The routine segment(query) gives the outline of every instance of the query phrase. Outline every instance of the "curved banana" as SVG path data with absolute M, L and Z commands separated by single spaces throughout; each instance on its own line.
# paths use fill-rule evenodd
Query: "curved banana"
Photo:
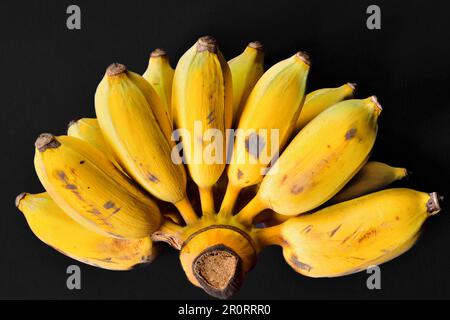
M 113 151 L 106 141 L 96 118 L 81 118 L 76 120 L 71 121 L 68 125 L 67 135 L 83 140 L 87 142 L 93 146 L 98 150 L 108 157 L 109 160 L 119 169 L 123 171 L 119 164 L 118 160 Z
M 257 41 L 248 44 L 244 51 L 239 55 L 229 61 L 228 62 L 232 76 L 233 94 L 233 119 L 234 123 L 238 123 L 245 103 L 248 96 L 258 80 L 264 73 L 263 67 L 264 59 L 264 52 L 262 44 Z
M 319 89 L 312 92 L 306 95 L 305 101 L 296 124 L 295 129 L 296 133 L 300 130 L 314 118 L 326 109 L 339 102 L 348 98 L 352 97 L 355 89 L 356 89 L 356 84 L 352 83 L 348 83 L 339 87 L 333 88 L 329 88 Z
M 37 194 L 21 193 L 16 199 L 16 206 L 23 212 L 28 224 L 35 235 L 42 241 L 56 250 L 74 259 L 87 264 L 98 267 L 111 270 L 128 270 L 136 267 L 142 264 L 150 263 L 155 257 L 155 251 L 149 236 L 141 239 L 118 239 L 101 235 L 86 229 L 71 218 L 61 209 L 55 203 L 46 192 Z
M 291 57 L 276 64 L 266 71 L 254 87 L 247 100 L 236 131 L 236 139 L 230 164 L 227 172 L 229 180 L 226 193 L 221 207 L 220 214 L 227 215 L 232 214 L 235 203 L 241 189 L 259 183 L 263 178 L 264 172 L 272 159 L 276 158 L 277 154 L 287 141 L 293 129 L 303 103 L 306 81 L 309 70 L 309 61 L 306 55 L 300 52 Z
M 262 229 L 259 236 L 260 240 L 266 244 L 278 244 L 282 246 L 284 258 L 295 271 L 310 277 L 332 277 L 341 276 L 361 271 L 372 265 L 377 265 L 393 259 L 410 248 L 418 238 L 422 224 L 430 216 L 440 212 L 439 199 L 436 193 L 429 194 L 408 189 L 400 189 L 385 190 L 328 207 L 310 215 L 304 215 L 290 219 L 280 225 L 266 229 Z
M 186 196 L 186 176 L 183 165 L 172 158 L 172 149 L 175 145 L 168 140 L 155 115 L 152 103 L 160 99 L 156 96 L 152 101 L 149 97 L 156 94 L 147 81 L 137 74 L 126 70 L 125 66 L 118 64 L 112 64 L 108 68 L 104 77 L 98 86 L 95 96 L 95 107 L 99 124 L 106 139 L 120 160 L 120 164 L 130 176 L 149 192 L 160 199 L 174 204 L 179 210 L 186 222 L 195 222 L 197 217 Z
M 173 68 L 170 65 L 169 59 L 165 50 L 158 48 L 151 52 L 148 66 L 144 74 L 143 73 L 143 78 L 148 81 L 160 98 L 163 105 L 165 111 L 171 123 L 173 121 L 171 113 L 171 104 L 172 84 L 174 72 Z
M 50 134 L 41 134 L 35 143 L 36 149 L 34 162 L 36 171 L 41 182 L 56 204 L 74 219 L 83 226 L 101 234 L 118 238 L 136 239 L 146 237 L 160 226 L 162 217 L 156 204 L 111 163 L 102 153 L 86 142 L 76 138 L 67 136 L 56 137 Z
M 368 161 L 346 186 L 328 202 L 332 204 L 348 200 L 373 192 L 380 190 L 397 180 L 402 179 L 407 176 L 408 172 L 405 168 L 392 167 L 384 163 L 373 161 Z
M 215 39 L 207 36 L 199 39 L 180 59 L 176 67 L 173 83 L 173 94 L 172 98 L 173 112 L 176 116 L 177 124 L 183 139 L 183 151 L 191 177 L 198 186 L 200 191 L 202 210 L 204 214 L 210 215 L 215 212 L 212 188 L 221 175 L 225 167 L 227 145 L 225 139 L 226 129 L 230 128 L 232 120 L 232 94 L 231 75 L 228 65 L 219 50 Z
M 314 209 L 334 196 L 359 170 L 366 162 L 375 140 L 377 131 L 377 120 L 381 111 L 381 107 L 374 96 L 369 98 L 360 100 L 347 100 L 339 103 L 323 112 L 313 120 L 296 136 L 264 178 L 256 196 L 239 214 L 238 219 L 244 223 L 250 223 L 256 214 L 269 207 L 280 214 L 295 215 Z

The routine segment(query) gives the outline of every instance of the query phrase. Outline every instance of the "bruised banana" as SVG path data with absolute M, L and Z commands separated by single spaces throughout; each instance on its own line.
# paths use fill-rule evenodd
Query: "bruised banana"
M 377 130 L 377 120 L 381 111 L 381 107 L 374 96 L 364 99 L 347 100 L 339 103 L 323 112 L 299 132 L 264 178 L 256 196 L 238 213 L 238 218 L 241 222 L 250 224 L 256 214 L 267 208 L 271 209 L 280 214 L 289 215 L 295 215 L 306 212 L 319 206 L 335 195 L 359 170 L 366 162 L 375 141 Z
M 306 95 L 305 101 L 296 124 L 295 129 L 296 133 L 300 130 L 314 118 L 321 113 L 321 112 L 335 104 L 353 96 L 356 85 L 352 83 L 348 83 L 336 88 L 329 88 L 319 89 L 312 92 Z
M 109 144 L 113 149 L 125 171 L 145 189 L 159 199 L 173 203 L 179 210 L 186 222 L 194 222 L 197 218 L 186 195 L 186 176 L 183 165 L 172 160 L 172 148 L 174 144 L 169 140 L 156 115 L 154 109 L 162 110 L 158 105 L 160 100 L 148 82 L 140 76 L 127 70 L 125 66 L 118 64 L 112 64 L 108 68 L 104 77 L 98 86 L 95 96 L 95 107 L 98 121 L 104 135 Z M 167 129 L 171 132 L 171 128 Z
M 173 121 L 171 113 L 171 105 L 172 83 L 173 79 L 174 71 L 170 65 L 168 56 L 165 50 L 158 48 L 151 52 L 148 66 L 143 76 L 144 79 L 147 80 L 158 95 L 163 105 L 165 111 L 171 123 Z
M 87 142 L 93 146 L 98 150 L 108 157 L 108 158 L 116 167 L 122 171 L 122 169 L 112 149 L 108 144 L 104 138 L 103 134 L 96 118 L 82 118 L 80 119 L 71 121 L 68 126 L 67 135 L 83 140 Z
M 439 198 L 436 193 L 429 194 L 408 189 L 388 189 L 328 207 L 310 215 L 304 215 L 290 219 L 280 225 L 261 230 L 259 237 L 264 244 L 277 244 L 283 247 L 283 255 L 290 266 L 297 272 L 310 277 L 332 277 L 341 276 L 361 271 L 372 265 L 378 265 L 394 258 L 406 251 L 414 244 L 419 235 L 422 224 L 430 216 L 440 212 Z
M 276 64 L 266 71 L 263 76 L 259 79 L 247 100 L 236 131 L 236 140 L 227 174 L 229 181 L 220 212 L 225 215 L 232 214 L 235 203 L 241 189 L 258 183 L 263 179 L 264 171 L 271 161 L 288 140 L 302 107 L 307 76 L 309 71 L 309 61 L 306 55 L 300 52 Z M 276 136 L 272 137 L 275 132 Z
M 256 41 L 248 44 L 244 51 L 239 55 L 232 59 L 228 62 L 232 76 L 233 94 L 233 119 L 234 123 L 238 123 L 245 103 L 248 96 L 258 80 L 262 76 L 264 72 L 263 68 L 264 56 L 263 46 L 260 42 Z
M 345 187 L 328 202 L 331 204 L 346 201 L 366 194 L 380 190 L 397 180 L 403 179 L 408 173 L 405 168 L 401 168 L 393 167 L 383 163 L 369 160 Z
M 146 237 L 158 228 L 163 220 L 157 205 L 111 163 L 103 154 L 85 141 L 73 137 L 65 136 L 56 137 L 50 134 L 41 134 L 35 142 L 36 147 L 34 163 L 37 174 L 41 182 L 51 197 L 62 210 L 83 226 L 100 234 L 117 238 L 137 239 Z
M 112 270 L 128 270 L 140 265 L 151 262 L 154 258 L 155 254 L 152 242 L 149 236 L 139 239 L 118 239 L 98 234 L 85 228 L 67 215 L 50 197 L 47 192 L 36 194 L 22 193 L 16 199 L 16 205 L 23 213 L 33 233 L 42 241 L 56 250 L 72 258 L 84 263 L 101 268 Z
M 173 93 L 172 98 L 173 110 L 182 138 L 183 151 L 191 177 L 198 186 L 200 193 L 202 210 L 204 214 L 211 215 L 215 212 L 212 188 L 221 175 L 225 167 L 227 146 L 225 140 L 226 129 L 230 128 L 232 120 L 232 87 L 230 69 L 218 48 L 215 38 L 206 36 L 199 39 L 180 59 L 176 67 L 173 83 Z

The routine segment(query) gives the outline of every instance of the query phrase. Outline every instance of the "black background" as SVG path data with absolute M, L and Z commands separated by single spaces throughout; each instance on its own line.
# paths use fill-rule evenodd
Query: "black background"
M 146 69 L 149 52 L 157 46 L 168 50 L 173 66 L 184 51 L 201 35 L 212 34 L 218 39 L 223 53 L 228 59 L 239 54 L 248 41 L 259 40 L 266 46 L 266 67 L 301 50 L 309 52 L 313 62 L 307 90 L 340 85 L 349 81 L 358 83 L 358 98 L 376 94 L 384 108 L 373 159 L 408 168 L 415 174 L 404 184 L 423 191 L 437 191 L 450 197 L 449 183 L 450 147 L 450 102 L 448 98 L 450 86 L 450 10 L 440 1 L 194 1 L 64 1 L 49 1 L 2 1 L 0 5 L 0 55 L 1 147 L 0 274 L 0 298 L 63 298 L 210 299 L 201 290 L 192 286 L 185 278 L 175 251 L 167 247 L 155 262 L 146 268 L 127 272 L 106 271 L 80 264 L 54 251 L 36 239 L 13 204 L 15 196 L 22 191 L 38 192 L 42 190 L 33 168 L 34 140 L 40 132 L 64 133 L 69 120 L 81 116 L 94 117 L 93 98 L 96 87 L 109 63 L 117 61 L 140 73 Z M 262 253 L 256 266 L 235 299 L 335 299 L 450 298 L 450 219 L 447 208 L 427 222 L 423 236 L 414 248 L 397 259 L 382 266 L 382 289 L 369 291 L 366 287 L 367 273 L 332 279 L 312 279 L 296 274 L 284 261 L 279 248 L 269 248 Z M 66 266 L 77 263 L 82 269 L 82 291 L 69 291 L 66 287 Z M 66 28 L 66 7 L 71 4 L 80 5 L 82 15 L 82 30 L 72 32 Z M 382 30 L 366 29 L 366 9 L 370 3 L 381 6 Z

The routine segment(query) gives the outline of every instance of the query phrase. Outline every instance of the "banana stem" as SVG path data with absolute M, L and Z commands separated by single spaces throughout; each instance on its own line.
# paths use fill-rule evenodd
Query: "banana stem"
M 257 194 L 236 216 L 237 221 L 247 226 L 251 226 L 255 217 L 262 211 L 268 207 L 262 202 Z
M 211 187 L 199 187 L 199 189 L 201 204 L 202 212 L 204 216 L 211 216 L 215 215 L 215 207 L 213 193 L 213 188 Z
M 156 242 L 162 241 L 167 243 L 177 250 L 180 250 L 184 241 L 182 234 L 183 234 L 183 228 L 180 226 L 166 219 L 163 223 L 158 230 L 151 235 L 152 240 Z
M 198 219 L 198 217 L 193 208 L 188 198 L 186 196 L 185 198 L 174 204 L 176 206 L 187 225 L 189 225 L 195 223 Z
M 275 226 L 266 228 L 258 229 L 255 233 L 255 238 L 258 244 L 263 248 L 267 246 L 274 245 L 282 245 L 283 241 L 281 234 L 281 231 L 283 224 L 280 224 Z
M 237 187 L 233 185 L 229 182 L 227 186 L 226 192 L 222 203 L 219 212 L 219 216 L 224 217 L 230 216 L 233 215 L 234 211 L 234 207 L 237 199 L 239 195 L 241 188 Z

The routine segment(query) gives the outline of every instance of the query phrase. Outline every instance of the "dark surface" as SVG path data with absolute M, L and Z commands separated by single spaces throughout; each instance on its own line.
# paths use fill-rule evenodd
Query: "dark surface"
M 336 86 L 349 81 L 359 83 L 358 98 L 376 94 L 384 108 L 373 159 L 409 168 L 414 174 L 406 185 L 425 191 L 438 191 L 449 197 L 450 104 L 449 95 L 450 79 L 449 10 L 439 1 L 377 1 L 382 10 L 382 30 L 371 31 L 366 28 L 366 7 L 373 2 L 359 1 L 259 1 L 254 4 L 244 1 L 139 1 L 60 1 L 0 2 L 0 54 L 2 154 L 1 159 L 2 178 L 0 226 L 1 262 L 0 298 L 89 298 L 208 299 L 207 295 L 186 281 L 175 251 L 167 248 L 155 262 L 146 268 L 127 272 L 113 272 L 82 265 L 82 291 L 66 290 L 66 267 L 77 262 L 63 256 L 37 240 L 14 205 L 14 196 L 23 191 L 38 192 L 42 190 L 33 168 L 34 140 L 40 132 L 64 133 L 70 119 L 82 116 L 94 116 L 93 99 L 95 89 L 109 63 L 119 61 L 141 74 L 145 69 L 150 50 L 160 46 L 167 50 L 173 64 L 200 35 L 211 34 L 217 38 L 226 58 L 239 54 L 248 41 L 259 40 L 265 45 L 267 67 L 299 50 L 309 51 L 313 64 L 308 86 L 309 90 L 328 86 Z M 384 299 L 399 298 L 450 298 L 450 219 L 447 206 L 439 215 L 428 221 L 422 238 L 414 248 L 399 258 L 382 266 L 382 290 L 371 291 L 366 288 L 367 274 L 363 273 L 335 279 L 312 279 L 296 274 L 284 261 L 278 248 L 270 248 L 263 252 L 255 269 L 251 272 L 235 299 L 295 299 L 328 298 Z M 66 7 L 74 2 L 82 9 L 82 31 L 69 31 L 66 27 Z

